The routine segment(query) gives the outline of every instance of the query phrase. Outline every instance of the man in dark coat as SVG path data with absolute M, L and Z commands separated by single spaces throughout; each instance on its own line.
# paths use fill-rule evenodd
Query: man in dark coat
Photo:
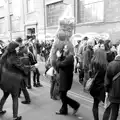
M 110 103 L 110 104 L 106 109 L 103 116 L 103 120 L 109 120 L 110 115 L 111 117 L 110 120 L 117 120 L 118 114 L 119 114 L 120 98 L 120 74 L 113 82 L 113 78 L 120 72 L 120 44 L 118 47 L 118 56 L 116 56 L 115 60 L 110 63 L 109 63 L 106 73 L 105 82 L 105 86 L 106 96 L 108 96 Z M 111 115 L 110 114 L 111 112 Z
M 85 87 L 86 83 L 90 76 L 89 77 L 89 72 L 91 68 L 91 60 L 93 56 L 93 50 L 94 42 L 92 40 L 88 40 L 87 43 L 87 45 L 83 55 L 83 65 L 84 73 L 84 77 L 83 86 L 85 91 Z
M 79 103 L 72 99 L 67 96 L 68 89 L 69 90 L 70 90 L 72 85 L 73 79 L 74 63 L 74 57 L 73 55 L 69 53 L 68 47 L 66 44 L 64 47 L 63 54 L 63 58 L 58 50 L 57 52 L 58 53 L 56 53 L 59 58 L 58 59 L 56 63 L 56 64 L 60 78 L 60 89 L 59 87 L 60 93 L 60 97 L 62 102 L 62 106 L 59 112 L 56 112 L 56 114 L 66 115 L 68 114 L 68 110 L 67 105 L 69 105 L 74 109 L 73 114 L 75 114 L 77 112 L 80 105 Z

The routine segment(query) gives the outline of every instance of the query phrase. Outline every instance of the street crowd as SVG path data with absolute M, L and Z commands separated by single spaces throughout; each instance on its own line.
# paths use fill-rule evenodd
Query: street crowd
M 42 87 L 40 80 L 40 73 L 38 68 L 38 64 L 37 57 L 41 58 L 41 56 L 45 58 L 46 65 L 45 66 L 46 68 L 45 75 L 52 70 L 51 78 L 51 82 L 50 95 L 51 99 L 56 100 L 61 99 L 62 105 L 59 111 L 56 112 L 57 115 L 68 115 L 68 104 L 73 108 L 73 115 L 75 115 L 79 109 L 80 103 L 67 96 L 67 92 L 70 90 L 72 85 L 74 72 L 79 74 L 79 81 L 83 86 L 83 91 L 88 92 L 93 98 L 93 107 L 92 109 L 94 120 L 99 120 L 99 103 L 102 101 L 105 105 L 105 111 L 103 116 L 103 120 L 117 120 L 119 114 L 120 96 L 120 44 L 113 45 L 111 40 L 92 40 L 85 36 L 82 40 L 78 40 L 78 44 L 74 47 L 75 55 L 70 52 L 68 46 L 65 44 L 61 50 L 57 50 L 55 54 L 56 54 L 57 58 L 56 58 L 55 62 L 51 63 L 49 55 L 52 46 L 52 42 L 47 44 L 48 43 L 39 43 L 39 41 L 35 39 L 31 39 L 23 43 L 23 40 L 19 37 L 14 41 L 10 42 L 6 47 L 1 47 L 0 68 L 0 87 L 3 91 L 3 95 L 0 102 L 0 116 L 5 114 L 7 112 L 3 108 L 7 98 L 11 93 L 13 104 L 13 120 L 20 120 L 23 118 L 20 116 L 18 116 L 18 99 L 20 96 L 22 91 L 26 101 L 22 101 L 23 104 L 30 104 L 31 100 L 27 89 L 32 89 L 31 80 L 31 73 L 33 73 L 33 87 Z M 92 79 L 89 91 L 86 87 L 89 83 L 87 83 Z

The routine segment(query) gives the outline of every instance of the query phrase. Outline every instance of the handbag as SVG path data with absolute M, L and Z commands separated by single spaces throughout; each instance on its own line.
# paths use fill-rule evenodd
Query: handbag
M 54 76 L 54 68 L 52 67 L 45 73 L 50 76 Z
M 98 71 L 93 78 L 89 78 L 87 82 L 86 81 L 85 90 L 90 91 L 92 86 L 95 79 L 98 74 Z

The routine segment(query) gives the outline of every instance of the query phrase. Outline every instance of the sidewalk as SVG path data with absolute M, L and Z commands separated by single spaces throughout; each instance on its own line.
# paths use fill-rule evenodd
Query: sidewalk
M 86 106 L 82 105 L 82 102 L 81 105 L 80 109 L 75 117 L 74 115 L 73 117 L 72 113 L 73 111 L 70 107 L 69 110 L 69 114 L 67 116 L 57 115 L 54 113 L 59 110 L 61 106 L 61 102 L 59 101 L 55 101 L 50 99 L 49 93 L 49 89 L 48 87 L 44 85 L 44 87 L 40 88 L 34 88 L 31 90 L 29 90 L 30 95 L 31 97 L 31 101 L 32 101 L 30 105 L 25 105 L 21 104 L 21 101 L 24 99 L 23 96 L 19 99 L 19 113 L 22 117 L 23 119 L 21 120 L 80 120 L 82 118 L 83 118 L 82 120 L 92 120 L 92 118 L 91 109 L 87 109 Z M 9 96 L 9 97 L 5 104 L 4 109 L 8 111 L 7 112 L 4 116 L 0 116 L 0 120 L 12 120 L 12 103 L 11 96 Z M 0 99 L 1 97 L 1 93 L 2 93 L 0 89 Z M 87 115 L 86 113 L 87 111 Z

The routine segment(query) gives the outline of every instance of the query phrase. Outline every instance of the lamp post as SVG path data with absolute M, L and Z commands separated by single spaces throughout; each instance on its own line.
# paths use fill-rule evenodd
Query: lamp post
M 74 30 L 74 35 L 76 32 L 76 0 L 74 0 L 74 17 L 75 21 Z
M 45 0 L 43 0 L 43 4 L 44 14 L 44 31 L 45 41 L 46 43 L 46 14 L 45 11 L 46 13 L 45 7 L 46 9 Z
M 7 2 L 8 12 L 8 29 L 10 37 L 11 42 L 12 40 L 12 23 L 11 19 L 10 10 L 9 0 L 8 0 L 4 2 Z

